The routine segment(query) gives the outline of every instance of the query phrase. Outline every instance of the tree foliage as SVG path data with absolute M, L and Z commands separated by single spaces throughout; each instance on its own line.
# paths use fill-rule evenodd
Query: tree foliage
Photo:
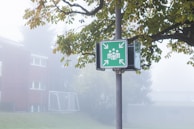
M 193 57 L 194 59 L 194 53 L 192 48 L 194 45 L 194 0 L 125 0 L 121 0 L 120 6 L 122 10 L 122 38 L 129 39 L 130 42 L 137 39 L 142 42 L 142 65 L 144 69 L 149 68 L 153 61 L 158 62 L 161 58 L 162 51 L 157 45 L 167 38 L 168 46 L 172 52 L 175 52 L 187 54 L 191 56 L 191 60 L 187 62 L 194 66 Z M 83 67 L 87 63 L 95 62 L 95 55 L 94 48 L 96 43 L 102 40 L 109 40 L 114 38 L 115 26 L 115 4 L 118 4 L 117 0 L 84 0 L 81 2 L 77 0 L 31 0 L 34 4 L 34 8 L 26 9 L 24 17 L 27 20 L 26 25 L 33 29 L 41 25 L 48 23 L 56 24 L 62 21 L 67 24 L 64 25 L 73 24 L 77 15 L 83 16 L 83 19 L 80 24 L 86 21 L 88 17 L 92 17 L 94 20 L 90 23 L 82 28 L 82 30 L 78 32 L 74 30 L 70 30 L 63 35 L 58 35 L 54 52 L 59 51 L 65 55 L 79 54 L 80 55 L 78 60 L 77 67 Z

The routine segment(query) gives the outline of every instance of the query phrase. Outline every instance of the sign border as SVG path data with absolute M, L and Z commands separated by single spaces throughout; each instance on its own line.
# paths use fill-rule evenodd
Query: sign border
M 100 67 L 105 69 L 120 68 L 127 68 L 128 66 L 128 40 L 122 39 L 118 40 L 104 40 L 100 42 Z M 102 44 L 106 42 L 106 43 L 109 42 L 107 43 L 121 42 L 125 42 L 125 63 L 126 61 L 125 65 L 121 66 L 105 66 L 103 65 L 102 56 L 103 56 L 102 53 L 102 47 L 103 45 Z

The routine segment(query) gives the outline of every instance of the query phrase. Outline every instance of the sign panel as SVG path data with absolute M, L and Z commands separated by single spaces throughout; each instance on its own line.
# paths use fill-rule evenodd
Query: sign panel
M 101 68 L 126 68 L 128 65 L 128 50 L 127 46 L 128 44 L 127 40 L 116 40 L 114 41 L 102 41 L 100 44 L 101 56 L 101 60 L 100 58 L 101 63 L 100 64 Z

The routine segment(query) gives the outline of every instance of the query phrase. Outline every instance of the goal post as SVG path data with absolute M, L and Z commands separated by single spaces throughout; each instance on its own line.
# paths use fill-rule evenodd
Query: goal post
M 48 111 L 65 112 L 72 112 L 79 111 L 80 109 L 79 104 L 78 97 L 76 92 L 70 92 L 54 91 L 49 91 L 48 106 Z

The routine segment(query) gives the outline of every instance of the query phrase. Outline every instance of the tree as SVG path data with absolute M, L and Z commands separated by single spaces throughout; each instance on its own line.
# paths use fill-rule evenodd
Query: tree
M 191 59 L 187 63 L 194 66 L 194 53 L 193 49 L 194 43 L 194 1 L 190 0 L 122 0 L 121 4 L 122 12 L 122 38 L 129 39 L 129 43 L 137 39 L 143 44 L 142 53 L 142 67 L 146 69 L 150 67 L 153 61 L 158 62 L 161 58 L 162 50 L 158 47 L 158 43 L 162 43 L 163 40 L 168 39 L 168 46 L 172 52 L 184 53 L 185 54 L 190 55 Z M 81 2 L 77 0 L 30 0 L 35 4 L 33 8 L 30 9 L 26 9 L 24 17 L 27 21 L 26 24 L 33 28 L 50 23 L 56 24 L 61 21 L 62 21 L 68 24 L 73 24 L 77 15 L 84 16 L 80 23 L 86 22 L 88 17 L 92 17 L 94 20 L 90 23 L 82 28 L 82 30 L 78 32 L 74 30 L 70 30 L 64 35 L 58 35 L 56 43 L 57 45 L 53 52 L 59 51 L 67 56 L 74 54 L 80 54 L 76 67 L 83 67 L 87 63 L 91 63 L 95 61 L 95 55 L 94 48 L 96 43 L 106 39 L 114 39 L 115 23 L 115 4 L 117 4 L 118 0 L 84 0 Z M 170 52 L 168 56 L 170 56 Z
M 79 95 L 79 102 L 81 111 L 86 113 L 90 115 L 94 118 L 104 123 L 109 123 L 109 124 L 114 122 L 115 106 L 115 94 L 116 96 L 115 87 L 115 76 L 113 76 L 113 72 L 111 70 L 106 72 L 102 74 L 102 72 L 100 71 L 96 71 L 93 64 L 92 64 L 85 66 L 87 67 L 80 70 L 79 71 L 77 75 L 79 75 L 74 77 L 74 81 L 71 84 L 75 89 Z M 151 87 L 150 73 L 149 71 L 145 71 L 141 73 L 143 74 L 137 74 L 134 72 L 125 72 L 123 75 L 123 82 L 124 80 L 123 87 L 123 115 L 124 120 L 125 120 L 127 113 L 129 104 L 150 104 L 151 101 L 147 94 L 151 92 L 150 85 Z

